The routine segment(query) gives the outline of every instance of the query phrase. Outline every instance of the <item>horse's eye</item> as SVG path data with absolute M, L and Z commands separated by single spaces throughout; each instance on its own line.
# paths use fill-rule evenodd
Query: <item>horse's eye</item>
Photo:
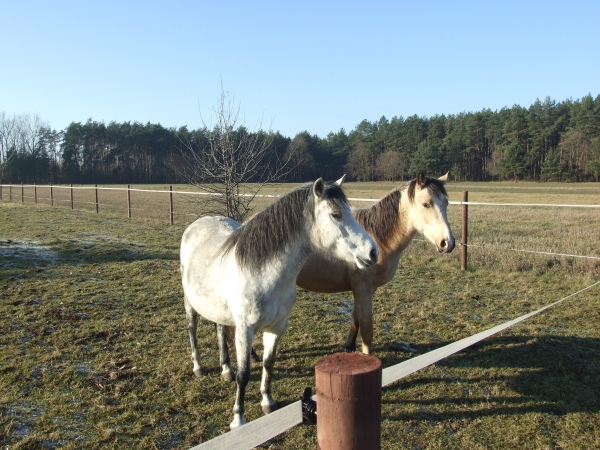
M 430 208 L 430 204 L 428 203 L 423 203 L 423 207 L 428 208 Z
M 337 220 L 338 220 L 342 218 L 342 214 L 338 212 L 334 213 L 332 213 L 331 216 L 333 218 Z

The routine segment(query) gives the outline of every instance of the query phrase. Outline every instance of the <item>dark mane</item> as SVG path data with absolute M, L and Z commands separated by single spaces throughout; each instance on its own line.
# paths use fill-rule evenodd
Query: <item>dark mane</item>
M 276 201 L 232 233 L 223 244 L 217 255 L 222 255 L 235 249 L 236 259 L 239 265 L 246 267 L 255 272 L 259 272 L 267 261 L 278 253 L 284 250 L 287 245 L 298 239 L 304 230 L 305 211 L 310 221 L 314 223 L 314 210 L 313 181 L 293 190 Z M 341 209 L 348 201 L 340 186 L 326 183 L 322 198 L 332 202 L 335 208 Z
M 443 182 L 435 178 L 425 178 L 424 186 L 421 186 L 422 189 L 425 188 L 429 189 L 433 195 L 437 197 L 441 197 L 442 195 L 447 197 L 447 193 Z M 417 182 L 417 179 L 414 179 L 408 182 L 408 187 L 407 191 L 408 193 L 408 197 L 411 203 L 414 202 L 415 190 Z
M 391 239 L 398 231 L 399 225 L 399 206 L 401 195 L 400 188 L 396 188 L 370 208 L 360 209 L 353 211 L 358 222 L 375 240 L 378 246 L 388 250 Z
M 406 188 L 408 197 L 412 204 L 414 201 L 417 179 L 413 179 L 406 184 L 393 190 L 374 205 L 369 208 L 355 210 L 354 214 L 358 222 L 376 241 L 377 245 L 386 250 L 390 250 L 393 237 L 399 233 L 400 221 L 400 215 L 399 206 L 403 188 Z M 436 196 L 447 195 L 444 185 L 440 180 L 433 178 L 425 178 L 425 182 L 423 188 L 427 188 Z

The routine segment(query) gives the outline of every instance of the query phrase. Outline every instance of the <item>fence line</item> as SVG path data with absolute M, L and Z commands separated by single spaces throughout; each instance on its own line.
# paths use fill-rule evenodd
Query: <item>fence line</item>
M 569 204 L 552 204 L 534 203 L 530 204 L 526 203 L 502 203 L 480 202 L 464 202 L 452 201 L 448 204 L 463 205 L 474 205 L 497 206 L 517 206 L 524 207 L 522 206 L 537 207 L 541 206 L 544 207 L 571 207 L 594 208 L 600 208 L 600 205 Z
M 302 401 L 297 401 L 277 411 L 250 422 L 245 425 L 192 448 L 189 450 L 220 450 L 224 449 L 249 450 L 263 443 L 297 425 L 302 423 Z M 526 314 L 471 336 L 462 339 L 419 356 L 412 358 L 382 370 L 382 387 L 385 387 L 403 378 L 467 348 L 475 344 L 569 299 L 600 284 L 600 280 L 586 287 L 559 300 Z
M 91 190 L 106 190 L 127 191 L 134 192 L 157 193 L 172 193 L 194 195 L 214 195 L 216 196 L 224 194 L 209 192 L 176 191 L 169 190 L 147 189 L 107 187 L 75 186 L 47 185 L 22 184 L 0 184 L 0 187 L 26 187 L 49 188 L 68 189 Z M 239 196 L 250 197 L 278 198 L 282 195 L 270 194 L 241 194 Z M 378 201 L 378 199 L 360 199 L 366 201 Z M 32 196 L 27 198 L 33 198 Z
M 0 184 L 0 187 L 22 187 L 70 189 L 93 190 L 112 190 L 136 192 L 155 193 L 173 193 L 187 195 L 214 195 L 216 196 L 224 194 L 209 192 L 202 192 L 180 191 L 126 188 L 104 187 L 78 186 L 43 185 L 27 184 Z M 570 207 L 593 208 L 600 208 L 600 205 L 568 204 L 529 203 L 504 203 L 482 202 L 458 201 L 448 201 L 452 205 L 469 205 L 492 206 L 508 206 L 551 207 Z M 271 198 L 278 198 L 282 195 L 272 194 L 240 194 L 241 196 L 248 197 Z M 376 202 L 381 199 L 357 198 L 347 198 L 351 201 L 366 202 Z M 33 197 L 25 197 L 28 198 L 35 198 Z
M 508 248 L 500 248 L 503 250 L 539 254 L 558 256 L 578 258 L 583 258 L 587 259 L 600 260 L 600 257 L 568 254 L 557 253 L 528 250 Z M 493 248 L 493 246 L 487 245 L 464 244 L 466 247 L 489 248 Z
M 130 188 L 88 187 L 63 186 L 47 185 L 10 185 L 2 184 L 0 187 L 13 186 L 32 187 L 37 188 L 41 187 L 50 188 L 94 190 L 111 190 L 128 191 L 152 193 L 167 193 L 171 195 L 174 193 L 180 194 L 203 195 L 220 195 L 215 193 L 165 190 L 151 190 Z M 475 205 L 498 206 L 542 206 L 600 208 L 600 205 L 538 204 L 504 203 L 475 202 L 463 201 L 450 201 L 449 204 L 456 205 Z M 502 250 L 545 255 L 578 258 L 596 260 L 600 260 L 600 257 L 558 253 L 509 248 L 502 248 Z M 197 214 L 183 213 L 178 213 L 173 210 L 173 204 L 171 198 L 170 209 L 164 212 L 170 216 L 170 223 L 173 224 L 174 215 L 188 217 L 197 217 Z M 34 197 L 21 195 L 21 200 L 28 199 L 41 200 L 46 200 L 67 203 L 71 203 L 72 199 L 60 199 L 41 197 L 36 194 Z M 99 206 L 109 207 L 114 205 L 108 203 L 104 203 L 84 201 L 78 201 L 74 203 L 95 205 L 97 210 Z M 490 248 L 493 246 L 485 245 L 458 243 L 461 247 Z M 130 198 L 127 207 L 130 218 L 130 211 L 144 211 L 149 210 L 146 208 L 132 208 Z M 347 199 L 353 201 L 372 202 L 376 202 L 380 199 L 352 198 Z M 281 195 L 267 194 L 260 194 L 255 197 L 273 198 L 277 198 Z M 425 242 L 424 240 L 416 239 L 412 240 Z M 253 194 L 242 194 L 248 196 Z
M 98 190 L 106 190 L 127 191 L 127 202 L 126 206 L 129 219 L 132 211 L 148 211 L 148 208 L 133 208 L 131 204 L 130 191 L 139 192 L 169 194 L 169 210 L 165 211 L 165 215 L 168 215 L 171 226 L 174 222 L 174 216 L 193 217 L 198 217 L 198 214 L 182 213 L 175 212 L 173 206 L 173 193 L 187 195 L 224 195 L 217 193 L 205 192 L 173 191 L 171 186 L 166 190 L 137 189 L 128 187 L 124 188 L 89 186 L 82 186 L 78 187 L 72 186 L 24 184 L 17 185 L 9 184 L 0 184 L 0 200 L 3 200 L 2 187 L 9 187 L 11 192 L 10 198 L 12 199 L 12 186 L 21 187 L 21 203 L 28 199 L 34 199 L 36 203 L 40 200 L 50 200 L 53 206 L 55 201 L 65 203 L 70 202 L 73 210 L 74 203 L 90 205 L 94 205 L 98 214 L 99 206 L 110 207 L 115 205 L 98 202 Z M 459 243 L 461 247 L 461 269 L 466 271 L 467 263 L 467 247 L 486 248 L 493 248 L 489 246 L 470 244 L 466 241 L 467 229 L 467 211 L 468 205 L 500 206 L 521 206 L 534 207 L 538 206 L 549 207 L 567 207 L 600 208 L 600 205 L 562 204 L 537 204 L 513 203 L 468 202 L 468 192 L 464 190 L 462 201 L 449 201 L 449 205 L 463 205 L 463 242 Z M 600 260 L 600 257 L 568 254 L 508 248 L 502 248 L 502 250 L 546 255 Z M 82 201 L 74 202 L 73 193 L 75 189 L 96 190 L 96 202 Z M 52 192 L 54 188 L 61 189 L 69 189 L 71 193 L 71 199 L 55 199 Z M 278 198 L 282 195 L 270 194 L 239 194 L 248 197 L 253 196 L 259 198 Z M 50 188 L 51 198 L 38 197 L 37 188 Z M 355 198 L 347 198 L 351 201 L 376 203 L 380 199 Z M 34 187 L 34 197 L 24 195 L 24 187 Z
M 508 251 L 523 252 L 528 253 L 541 254 L 553 256 L 560 256 L 578 258 L 583 258 L 587 259 L 600 260 L 600 257 L 579 255 L 565 254 L 559 253 L 545 252 L 530 250 L 518 249 L 499 247 L 500 250 Z M 490 245 L 466 244 L 458 243 L 457 245 L 468 247 L 485 248 L 496 248 Z M 428 241 L 421 239 L 413 238 L 412 242 L 413 241 L 418 242 L 422 242 L 427 243 Z

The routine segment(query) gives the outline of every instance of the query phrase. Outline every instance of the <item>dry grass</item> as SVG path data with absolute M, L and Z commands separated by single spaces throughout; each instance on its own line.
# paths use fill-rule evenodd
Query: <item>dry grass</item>
M 4 190 L 0 216 L 0 446 L 13 449 L 64 448 L 186 448 L 225 432 L 230 419 L 235 386 L 221 382 L 213 325 L 203 322 L 198 335 L 208 375 L 196 380 L 192 375 L 178 272 L 178 247 L 181 233 L 193 216 L 178 216 L 172 228 L 154 197 L 132 197 L 133 205 L 157 215 L 127 219 L 124 192 L 108 191 L 121 205 L 113 211 L 75 210 L 8 201 Z M 383 448 L 600 448 L 600 378 L 599 296 L 596 288 L 478 345 L 400 381 L 383 391 Z M 374 352 L 388 367 L 413 356 L 402 343 L 407 343 L 420 354 L 501 323 L 576 291 L 599 279 L 596 262 L 506 251 L 505 246 L 599 256 L 598 211 L 549 209 L 470 207 L 470 243 L 493 246 L 485 249 L 470 248 L 470 270 L 460 272 L 457 253 L 441 256 L 420 241 L 410 245 L 395 279 L 377 292 L 374 308 L 376 325 Z M 320 357 L 341 350 L 347 330 L 349 294 L 321 295 L 300 291 L 276 364 L 275 397 L 284 405 L 296 401 L 305 386 L 314 386 L 314 365 Z M 503 192 L 512 202 L 529 203 L 534 195 L 561 203 L 597 203 L 599 189 L 592 185 L 555 186 L 552 195 L 535 192 L 547 185 L 532 185 L 520 194 L 511 183 Z M 315 427 L 298 426 L 266 445 L 276 450 L 314 447 Z M 260 417 L 260 366 L 254 364 L 247 397 L 249 419 Z M 349 183 L 346 189 L 350 197 L 381 197 L 392 185 Z M 471 200 L 486 201 L 485 191 L 499 192 L 503 186 L 468 185 Z M 450 207 L 450 222 L 460 240 L 460 207 Z M 449 184 L 451 199 L 463 189 Z M 573 197 L 565 202 L 558 189 Z M 85 191 L 76 191 L 76 203 Z

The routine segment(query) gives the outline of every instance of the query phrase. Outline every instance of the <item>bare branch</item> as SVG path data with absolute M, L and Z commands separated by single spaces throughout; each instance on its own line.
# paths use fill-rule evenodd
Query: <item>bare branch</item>
M 182 143 L 181 153 L 174 160 L 174 168 L 179 177 L 208 194 L 199 199 L 202 214 L 224 215 L 242 223 L 252 212 L 252 203 L 259 192 L 265 185 L 279 181 L 289 173 L 288 163 L 292 160 L 293 152 L 288 151 L 282 161 L 272 149 L 273 139 L 270 131 L 265 133 L 261 128 L 262 120 L 258 122 L 257 131 L 253 133 L 247 130 L 240 122 L 240 104 L 236 104 L 234 96 L 222 88 L 221 93 L 208 123 L 201 114 L 203 127 L 202 134 Z M 214 117 L 215 127 L 209 127 Z

